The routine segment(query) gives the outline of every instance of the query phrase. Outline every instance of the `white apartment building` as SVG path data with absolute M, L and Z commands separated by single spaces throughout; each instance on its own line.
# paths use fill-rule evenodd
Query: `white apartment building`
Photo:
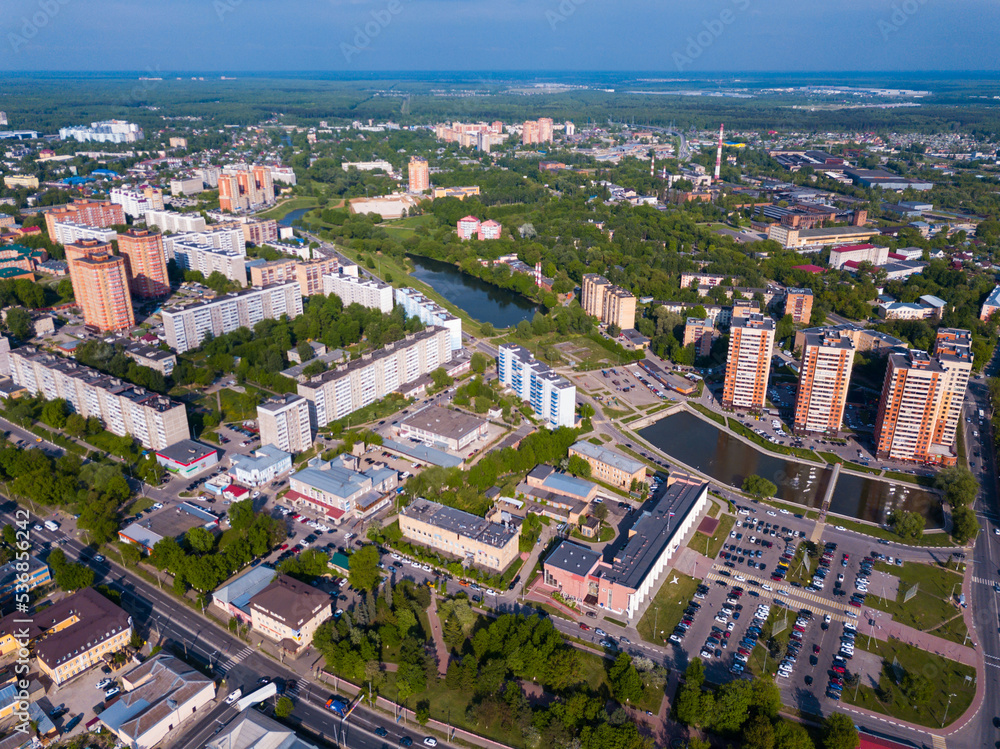
M 527 349 L 515 344 L 502 344 L 499 350 L 498 363 L 498 374 L 501 383 L 515 392 L 521 400 L 529 402 L 536 415 L 545 420 L 549 428 L 573 427 L 575 422 L 576 388 L 567 380 L 556 374 L 546 365 L 537 361 Z
M 375 161 L 355 162 L 342 162 L 342 167 L 343 171 L 348 172 L 352 167 L 360 171 L 370 171 L 381 170 L 390 175 L 393 173 L 393 167 L 389 162 L 382 160 L 373 160 Z
M 246 256 L 238 251 L 212 247 L 214 246 L 165 237 L 171 247 L 171 254 L 179 269 L 201 272 L 206 279 L 214 272 L 218 272 L 243 287 L 247 287 Z
M 263 319 L 277 319 L 286 314 L 290 320 L 302 314 L 303 308 L 298 282 L 292 281 L 285 283 L 233 293 L 219 298 L 182 307 L 175 307 L 163 310 L 162 317 L 167 344 L 178 353 L 198 347 L 209 334 L 217 337 L 243 327 L 252 328 Z
M 261 445 L 271 445 L 285 452 L 296 454 L 307 450 L 314 444 L 310 423 L 308 402 L 299 394 L 286 394 L 271 398 L 258 406 L 257 414 Z
M 297 184 L 297 179 L 293 167 L 279 166 L 272 165 L 269 167 L 273 183 L 274 181 L 293 186 Z
M 85 239 L 91 239 L 106 243 L 116 240 L 118 236 L 115 230 L 108 228 L 93 227 L 82 223 L 71 221 L 56 221 L 53 226 L 53 235 L 51 239 L 57 243 L 65 245 L 75 243 Z
M 166 210 L 158 211 L 150 210 L 145 213 L 145 221 L 148 227 L 157 227 L 163 232 L 170 232 L 175 234 L 193 232 L 204 232 L 206 228 L 206 221 L 199 213 L 184 214 Z
M 121 205 L 126 214 L 135 218 L 142 218 L 148 210 L 164 210 L 162 194 L 157 188 L 139 189 L 132 189 L 124 187 L 110 189 L 109 196 L 110 202 Z
M 342 266 L 336 274 L 328 274 L 323 277 L 323 289 L 325 294 L 335 294 L 342 300 L 345 307 L 353 303 L 357 303 L 369 308 L 377 309 L 386 314 L 392 311 L 393 303 L 393 290 L 391 286 L 380 280 L 371 278 L 365 279 L 359 277 L 357 266 Z
M 462 349 L 462 328 L 461 319 L 453 315 L 435 302 L 413 288 L 406 287 L 395 289 L 395 303 L 402 307 L 407 317 L 416 317 L 426 326 L 440 326 L 449 330 L 451 347 L 453 351 Z
M 429 327 L 422 331 L 407 335 L 404 340 L 386 345 L 382 350 L 363 354 L 361 358 L 345 363 L 298 384 L 297 392 L 309 401 L 310 417 L 314 430 L 346 416 L 418 379 L 450 361 L 452 357 L 448 330 L 438 327 Z
M 58 356 L 41 352 L 33 346 L 22 346 L 10 352 L 11 376 L 14 383 L 24 387 L 33 395 L 42 395 L 47 399 L 65 399 L 72 410 L 85 418 L 95 417 L 101 420 L 107 430 L 119 436 L 132 436 L 148 449 L 159 450 L 190 437 L 185 406 L 166 397 L 135 386 Z
M 204 183 L 201 177 L 192 177 L 188 178 L 171 179 L 169 184 L 171 195 L 190 195 L 197 194 L 204 191 Z
M 64 140 L 73 139 L 80 142 L 132 143 L 144 138 L 143 131 L 138 125 L 118 120 L 110 120 L 99 122 L 92 122 L 90 127 L 78 126 L 63 128 L 59 129 L 59 139 Z
M 242 256 L 246 256 L 246 240 L 241 226 L 218 227 L 195 232 L 181 233 L 170 236 L 164 236 L 164 247 L 168 261 L 174 258 L 173 244 L 180 242 L 223 250 L 238 252 Z

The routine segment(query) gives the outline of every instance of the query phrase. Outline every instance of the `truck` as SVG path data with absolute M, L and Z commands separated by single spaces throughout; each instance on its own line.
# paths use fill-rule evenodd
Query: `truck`
M 56 521 L 50 520 L 46 520 L 44 523 L 45 528 L 50 531 L 54 531 L 58 530 L 60 526 Z
M 326 708 L 333 711 L 342 718 L 346 717 L 348 706 L 347 702 L 340 698 L 336 697 L 331 697 L 326 703 Z
M 985 414 L 983 409 L 979 409 L 978 411 L 979 417 L 981 421 L 985 419 Z

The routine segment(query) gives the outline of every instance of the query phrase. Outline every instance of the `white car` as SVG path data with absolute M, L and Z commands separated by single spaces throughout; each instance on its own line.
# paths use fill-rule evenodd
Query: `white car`
M 836 527 L 835 525 L 835 529 L 839 531 L 844 531 L 848 530 L 843 526 L 841 525 L 837 525 Z
M 238 689 L 233 692 L 229 694 L 225 700 L 225 704 L 232 704 L 239 700 L 242 695 L 241 689 Z
M 828 624 L 832 621 L 832 618 L 830 614 L 826 614 L 824 617 L 824 622 Z
M 766 591 L 771 592 L 769 591 L 773 591 L 773 587 L 770 585 L 765 583 L 761 585 L 761 588 Z
M 745 582 L 747 579 L 744 575 L 740 574 L 735 574 L 734 579 L 741 582 Z
M 727 630 L 732 632 L 735 628 L 735 622 L 730 622 L 727 626 Z
M 424 745 L 431 747 L 435 747 L 438 743 L 436 739 L 432 737 L 425 737 L 423 740 Z
M 401 557 L 397 552 L 396 554 L 395 552 L 391 554 L 391 558 L 395 560 L 399 560 L 402 558 Z

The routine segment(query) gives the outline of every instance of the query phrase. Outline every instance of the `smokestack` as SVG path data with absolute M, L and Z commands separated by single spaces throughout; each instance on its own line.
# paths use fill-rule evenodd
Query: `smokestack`
M 651 157 L 651 161 L 650 174 L 651 178 L 655 176 L 655 152 Z
M 718 183 L 720 179 L 721 163 L 723 140 L 724 124 L 720 123 L 719 139 L 718 143 L 717 156 L 714 175 L 714 182 Z

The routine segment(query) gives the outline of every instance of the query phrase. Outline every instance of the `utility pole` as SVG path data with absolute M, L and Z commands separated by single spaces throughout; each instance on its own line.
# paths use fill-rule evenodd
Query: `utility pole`
M 952 694 L 949 694 L 949 698 L 944 715 L 942 722 L 942 729 L 945 725 L 948 711 L 952 698 L 956 696 L 953 692 Z

